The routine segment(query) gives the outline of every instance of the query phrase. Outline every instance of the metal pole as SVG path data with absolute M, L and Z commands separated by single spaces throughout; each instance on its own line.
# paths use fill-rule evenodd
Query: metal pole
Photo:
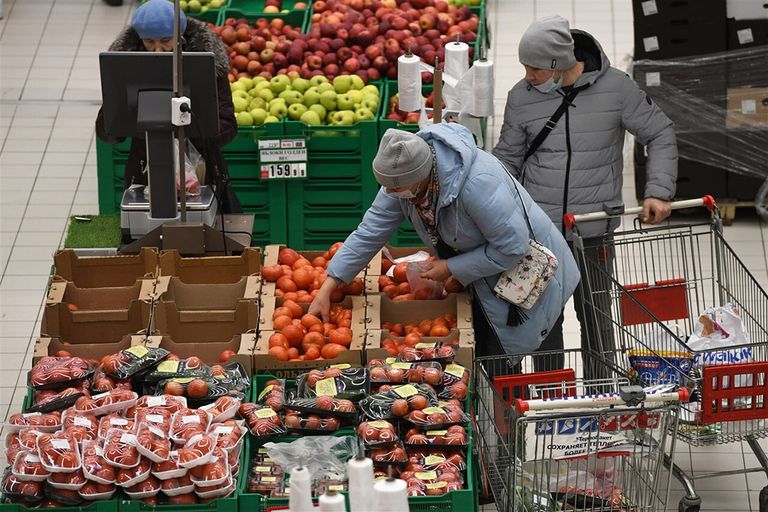
M 440 124 L 442 121 L 442 87 L 443 83 L 442 78 L 442 70 L 438 69 L 439 59 L 435 58 L 435 67 L 433 75 L 433 90 L 434 94 L 433 117 L 433 124 Z
M 183 83 L 182 64 L 182 55 L 180 25 L 180 0 L 174 0 L 174 10 L 173 65 L 173 81 L 174 97 L 179 98 L 182 94 Z M 186 222 L 186 195 L 185 152 L 186 143 L 185 132 L 185 126 L 178 126 L 178 160 L 179 166 L 177 170 L 179 174 L 180 192 L 180 218 L 182 224 Z

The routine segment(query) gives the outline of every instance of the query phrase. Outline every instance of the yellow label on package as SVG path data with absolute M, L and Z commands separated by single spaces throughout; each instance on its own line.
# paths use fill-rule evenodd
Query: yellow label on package
M 435 480 L 437 477 L 437 473 L 434 471 L 427 471 L 425 472 L 417 472 L 415 473 L 415 477 L 420 480 Z
M 254 413 L 256 417 L 262 419 L 266 418 L 270 418 L 276 416 L 276 412 L 270 408 L 265 408 L 261 409 L 257 409 Z
M 445 462 L 446 458 L 442 456 L 436 455 L 430 455 L 426 457 L 425 456 L 424 463 L 425 465 L 430 466 L 441 464 Z
M 442 482 L 430 483 L 424 486 L 428 489 L 438 489 L 443 488 L 447 486 L 447 482 L 441 481 Z
M 330 368 L 342 369 L 347 369 L 351 368 L 351 365 L 347 363 L 341 363 L 339 364 L 335 364 L 330 366 Z
M 392 364 L 396 362 L 396 358 L 392 357 L 389 357 L 384 360 L 384 363 L 388 364 Z
M 404 385 L 393 388 L 393 391 L 403 398 L 407 398 L 416 395 L 420 392 L 414 386 L 409 384 L 410 385 Z
M 179 367 L 180 361 L 176 360 L 172 361 L 162 361 L 157 367 L 156 371 L 160 372 L 169 373 L 173 373 L 177 372 Z
M 373 421 L 368 423 L 368 425 L 374 428 L 380 428 L 378 429 L 385 428 L 389 428 L 391 424 L 386 421 L 380 420 L 377 421 Z
M 459 378 L 463 378 L 466 369 L 462 366 L 456 363 L 447 365 L 444 372 Z
M 139 358 L 143 357 L 149 352 L 147 348 L 142 345 L 139 345 L 128 348 L 125 351 Z
M 437 348 L 437 343 L 417 343 L 415 346 L 416 349 Z
M 273 385 L 268 385 L 270 386 L 265 387 L 258 396 L 257 400 L 262 400 L 264 396 L 265 396 L 270 392 L 271 392 L 274 387 Z
M 344 487 L 343 485 L 335 484 L 337 485 L 332 485 L 328 486 L 328 490 L 335 491 L 344 491 Z
M 316 396 L 327 396 L 334 397 L 337 393 L 336 382 L 334 377 L 327 378 L 317 381 L 315 388 Z
M 262 448 L 264 447 L 260 448 L 259 448 L 257 453 L 260 454 L 266 454 L 267 452 L 266 448 Z
M 191 377 L 185 377 L 187 378 L 182 378 L 172 379 L 172 381 L 178 383 L 183 384 L 187 384 L 191 382 L 191 381 L 195 379 Z
M 422 410 L 422 412 L 429 415 L 430 414 L 445 414 L 446 411 L 443 408 L 439 407 L 428 407 Z
M 262 483 L 263 482 L 276 482 L 277 480 L 278 479 L 274 476 L 265 476 L 261 478 Z
M 254 469 L 255 472 L 260 473 L 269 473 L 271 472 L 271 468 L 267 466 L 256 466 Z
M 447 434 L 447 430 L 434 430 L 432 431 L 427 431 L 426 434 L 428 436 L 442 436 Z
M 409 370 L 412 368 L 412 364 L 407 362 L 396 362 L 391 364 L 391 367 L 396 369 Z

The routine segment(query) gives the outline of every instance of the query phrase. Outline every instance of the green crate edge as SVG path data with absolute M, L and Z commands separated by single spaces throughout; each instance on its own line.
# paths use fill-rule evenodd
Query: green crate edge
M 119 499 L 113 498 L 114 499 L 97 501 L 87 505 L 63 507 L 57 507 L 49 510 L 53 510 L 56 512 L 119 512 Z M 31 510 L 39 510 L 34 508 L 29 508 L 23 505 L 8 503 L 0 503 L 0 511 L 5 512 L 27 512 Z
M 252 24 L 256 19 L 263 18 L 270 20 L 277 19 L 283 19 L 286 24 L 298 29 L 305 34 L 311 18 L 310 12 L 312 8 L 297 10 L 292 10 L 286 13 L 268 13 L 253 11 L 248 11 L 241 8 L 230 7 L 222 9 L 215 24 L 222 27 L 227 18 L 244 18 Z

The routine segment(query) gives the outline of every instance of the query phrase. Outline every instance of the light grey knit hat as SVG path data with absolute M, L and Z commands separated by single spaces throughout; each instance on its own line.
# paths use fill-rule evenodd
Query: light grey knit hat
M 432 152 L 426 141 L 417 135 L 406 131 L 390 128 L 385 133 L 382 139 L 372 165 L 375 178 L 380 185 L 389 188 L 406 187 L 424 180 L 430 173 L 432 165 Z
M 567 70 L 577 63 L 574 53 L 574 42 L 571 34 L 568 20 L 558 15 L 544 17 L 533 22 L 523 34 L 520 41 L 518 55 L 521 63 L 535 68 L 551 70 Z

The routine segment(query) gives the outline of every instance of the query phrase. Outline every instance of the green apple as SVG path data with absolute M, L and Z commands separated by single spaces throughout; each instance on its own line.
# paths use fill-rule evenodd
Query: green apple
M 327 116 L 327 109 L 320 104 L 315 104 L 310 106 L 309 107 L 309 111 L 315 112 L 321 120 L 325 120 Z
M 327 82 L 321 84 L 317 86 L 316 85 L 318 93 L 322 94 L 324 92 L 328 91 L 332 91 L 336 92 L 332 84 L 331 84 Z
M 261 125 L 265 123 L 268 116 L 267 111 L 263 108 L 254 108 L 249 112 L 253 119 L 253 123 L 256 125 Z
M 338 75 L 333 80 L 333 88 L 338 94 L 342 94 L 348 92 L 352 87 L 352 80 L 350 75 Z
M 303 103 L 308 106 L 314 105 L 320 103 L 320 94 L 316 87 L 311 87 L 305 91 L 303 97 Z
M 202 5 L 201 10 L 200 8 L 200 13 L 203 14 L 207 12 L 208 12 L 209 8 L 207 5 Z
M 337 92 L 330 90 L 332 91 L 326 91 L 321 93 L 320 98 L 320 104 L 328 110 L 333 110 L 337 108 Z
M 236 121 L 238 126 L 252 126 L 254 121 L 250 113 L 246 112 L 238 112 L 236 115 Z
M 253 88 L 248 91 L 248 95 L 253 98 L 259 97 L 259 93 L 260 91 L 255 88 Z
M 237 81 L 245 85 L 245 90 L 247 90 L 251 89 L 254 85 L 252 78 L 242 77 L 237 80 Z
M 247 99 L 239 97 L 233 97 L 233 104 L 235 113 L 239 113 L 247 110 L 249 103 Z
M 371 120 L 375 119 L 375 115 L 370 109 L 364 108 L 360 108 L 355 111 L 355 117 L 356 121 Z
M 240 81 L 236 81 L 230 84 L 230 90 L 233 92 L 238 90 L 242 91 L 246 91 L 247 89 L 246 84 Z
M 248 110 L 259 109 L 265 109 L 267 105 L 267 102 L 262 98 L 260 98 L 256 97 L 258 98 L 253 98 L 250 102 L 248 106 Z
M 209 4 L 211 8 L 216 9 L 221 8 L 223 5 L 223 1 L 221 0 L 211 0 L 210 4 Z
M 268 102 L 273 100 L 275 97 L 273 92 L 268 88 L 264 88 L 260 90 L 259 90 L 257 94 L 258 96 Z
M 269 103 L 269 114 L 281 119 L 287 117 L 287 107 L 285 103 L 276 99 Z
M 337 108 L 340 110 L 352 110 L 354 107 L 354 102 L 348 93 L 343 94 L 337 94 Z
M 364 96 L 362 92 L 358 90 L 352 89 L 354 90 L 350 90 L 347 94 L 352 102 L 355 104 L 360 104 L 363 100 Z
M 321 117 L 315 112 L 311 110 L 307 110 L 307 111 L 303 113 L 300 117 L 300 121 L 306 124 L 311 125 L 321 125 L 322 121 Z
M 248 100 L 250 100 L 250 96 L 247 91 L 241 90 L 237 90 L 232 92 L 232 97 L 235 98 L 242 98 Z
M 369 96 L 368 98 L 364 98 L 362 102 L 360 104 L 362 108 L 366 108 L 372 111 L 376 111 L 378 109 L 379 101 L 378 103 L 378 98 L 372 100 Z
M 328 79 L 324 76 L 320 75 L 315 75 L 309 79 L 310 86 L 318 87 L 322 84 L 324 83 L 328 83 Z
M 288 117 L 292 120 L 297 120 L 301 118 L 302 114 L 303 114 L 309 110 L 304 104 L 300 103 L 293 103 L 288 108 Z
M 303 94 L 310 86 L 309 81 L 305 79 L 301 78 L 296 78 L 290 83 L 293 89 Z
M 261 80 L 263 81 L 255 82 L 254 80 L 254 88 L 258 90 L 261 90 L 266 89 L 271 90 L 270 87 L 271 86 L 270 81 L 267 80 L 262 77 L 258 77 L 263 79 Z
M 293 90 L 287 90 L 280 93 L 279 97 L 280 97 L 286 100 L 286 104 L 290 106 L 294 104 L 303 104 L 303 98 L 301 93 L 297 91 Z
M 202 6 L 202 5 L 199 0 L 189 0 L 187 3 L 188 10 L 193 13 L 197 13 L 201 12 Z
M 379 94 L 379 90 L 376 86 L 372 85 L 367 85 L 361 89 L 364 94 L 368 93 L 376 95 L 378 97 L 380 93 Z
M 260 83 L 268 82 L 264 77 L 260 76 L 257 76 L 252 78 L 251 79 L 253 83 L 255 87 L 257 85 Z
M 333 125 L 351 125 L 355 123 L 355 115 L 353 111 L 347 110 L 340 110 L 333 114 L 332 121 Z
M 267 123 L 278 122 L 281 120 L 275 116 L 271 115 L 268 115 L 264 123 L 266 124 Z
M 285 75 L 277 75 L 270 80 L 270 88 L 274 94 L 278 94 L 286 89 L 290 84 L 290 79 Z
M 180 5 L 180 9 L 186 12 L 187 11 L 189 10 L 187 2 L 184 0 L 180 0 L 179 5 Z
M 361 77 L 357 75 L 350 75 L 351 77 L 352 89 L 357 90 L 362 90 L 365 86 L 365 84 Z
M 333 116 L 339 111 L 335 110 L 328 110 L 325 118 L 325 122 L 328 124 L 332 124 Z

